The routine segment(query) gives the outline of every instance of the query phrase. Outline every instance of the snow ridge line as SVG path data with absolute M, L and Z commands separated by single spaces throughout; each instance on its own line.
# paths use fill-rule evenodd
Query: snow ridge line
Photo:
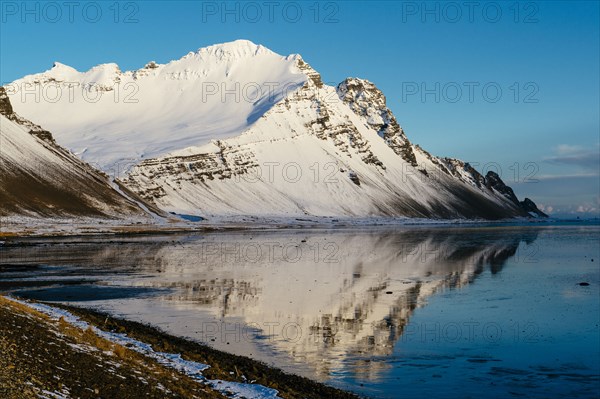
M 144 203 L 130 196 L 122 190 L 120 186 L 116 183 L 115 179 L 108 179 L 109 185 L 122 196 L 134 203 L 153 218 L 157 224 L 161 225 L 165 225 L 165 219 L 159 215 L 150 210 Z

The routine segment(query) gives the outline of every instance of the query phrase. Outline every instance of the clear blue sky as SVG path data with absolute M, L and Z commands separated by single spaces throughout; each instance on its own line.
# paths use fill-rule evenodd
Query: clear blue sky
M 282 54 L 299 53 L 321 73 L 324 81 L 335 85 L 349 75 L 369 79 L 387 94 L 388 104 L 411 139 L 436 155 L 457 157 L 487 168 L 498 165 L 505 181 L 513 186 L 520 197 L 527 196 L 561 214 L 579 210 L 599 214 L 600 90 L 600 10 L 598 1 L 566 2 L 472 2 L 401 1 L 393 2 L 314 2 L 239 2 L 77 1 L 71 10 L 64 2 L 2 2 L 0 81 L 6 84 L 24 75 L 49 69 L 55 60 L 85 71 L 98 63 L 115 62 L 124 70 L 138 69 L 150 60 L 167 63 L 203 46 L 245 38 Z M 523 182 L 531 174 L 539 182 Z M 498 87 L 503 95 L 496 99 Z

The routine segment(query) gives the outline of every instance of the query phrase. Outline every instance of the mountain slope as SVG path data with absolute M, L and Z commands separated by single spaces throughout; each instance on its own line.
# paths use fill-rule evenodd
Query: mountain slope
M 110 186 L 106 177 L 56 144 L 50 133 L 15 114 L 4 89 L 0 88 L 0 216 L 12 216 L 17 215 L 38 217 L 67 216 L 80 216 L 106 218 L 135 218 L 139 220 L 147 220 L 147 215 L 135 203 L 122 196 Z
M 385 96 L 371 82 L 350 77 L 336 87 L 324 85 L 319 74 L 298 55 L 283 57 L 245 40 L 205 48 L 165 65 L 150 63 L 143 70 L 121 73 L 114 64 L 105 64 L 82 74 L 61 64 L 42 74 L 28 76 L 13 83 L 11 95 L 19 112 L 54 129 L 58 141 L 107 172 L 119 175 L 126 187 L 166 211 L 214 216 L 233 215 L 288 216 L 312 215 L 325 216 L 388 216 L 438 218 L 478 218 L 493 219 L 523 216 L 544 216 L 530 200 L 519 202 L 510 189 L 493 173 L 483 176 L 463 161 L 435 157 L 410 142 L 386 104 Z M 140 102 L 121 103 L 105 95 L 95 103 L 62 97 L 57 101 L 26 101 L 27 85 L 46 87 L 69 82 L 97 93 L 115 92 L 125 81 L 139 89 Z M 74 113 L 74 118 L 59 117 Z
M 121 72 L 116 64 L 101 64 L 84 73 L 56 62 L 53 68 L 43 73 L 27 76 L 12 83 L 7 89 L 17 112 L 28 119 L 40 124 L 54 133 L 58 141 L 85 160 L 112 174 L 121 174 L 139 160 L 163 155 L 168 152 L 216 139 L 236 136 L 289 91 L 301 86 L 307 77 L 295 69 L 295 56 L 282 57 L 265 48 L 246 41 L 238 41 L 220 46 L 213 46 L 190 53 L 180 59 L 164 64 L 150 62 L 141 70 Z

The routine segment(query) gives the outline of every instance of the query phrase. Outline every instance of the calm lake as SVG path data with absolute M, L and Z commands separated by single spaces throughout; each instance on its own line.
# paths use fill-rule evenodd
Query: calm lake
M 151 323 L 170 333 L 197 340 L 222 350 L 252 357 L 283 369 L 374 398 L 418 397 L 455 398 L 484 397 L 571 398 L 598 398 L 600 394 L 600 225 L 532 225 L 520 226 L 414 227 L 221 232 L 206 234 L 130 237 L 10 240 L 0 247 L 0 291 L 26 297 L 99 309 L 129 319 Z

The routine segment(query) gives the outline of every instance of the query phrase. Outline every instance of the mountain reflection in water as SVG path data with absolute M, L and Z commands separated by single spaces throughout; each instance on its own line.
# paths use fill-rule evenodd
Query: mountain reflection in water
M 71 302 L 88 301 L 83 305 L 97 307 L 136 319 L 152 322 L 169 331 L 204 341 L 218 348 L 239 352 L 270 362 L 272 353 L 291 359 L 291 363 L 309 368 L 299 372 L 322 379 L 353 362 L 352 370 L 363 379 L 373 380 L 390 365 L 385 362 L 369 362 L 369 358 L 390 355 L 415 309 L 425 304 L 427 298 L 440 290 L 458 288 L 470 283 L 488 267 L 492 273 L 499 273 L 507 259 L 516 256 L 528 257 L 531 249 L 518 252 L 522 241 L 530 249 L 538 234 L 536 229 L 488 229 L 484 228 L 442 229 L 409 228 L 397 230 L 254 232 L 220 233 L 201 235 L 116 239 L 111 242 L 87 239 L 2 248 L 2 272 L 0 282 L 5 288 L 33 298 Z M 78 290 L 71 288 L 91 284 L 95 287 L 122 287 L 122 296 L 90 302 L 89 296 L 78 298 Z M 132 297 L 131 288 L 155 293 Z

